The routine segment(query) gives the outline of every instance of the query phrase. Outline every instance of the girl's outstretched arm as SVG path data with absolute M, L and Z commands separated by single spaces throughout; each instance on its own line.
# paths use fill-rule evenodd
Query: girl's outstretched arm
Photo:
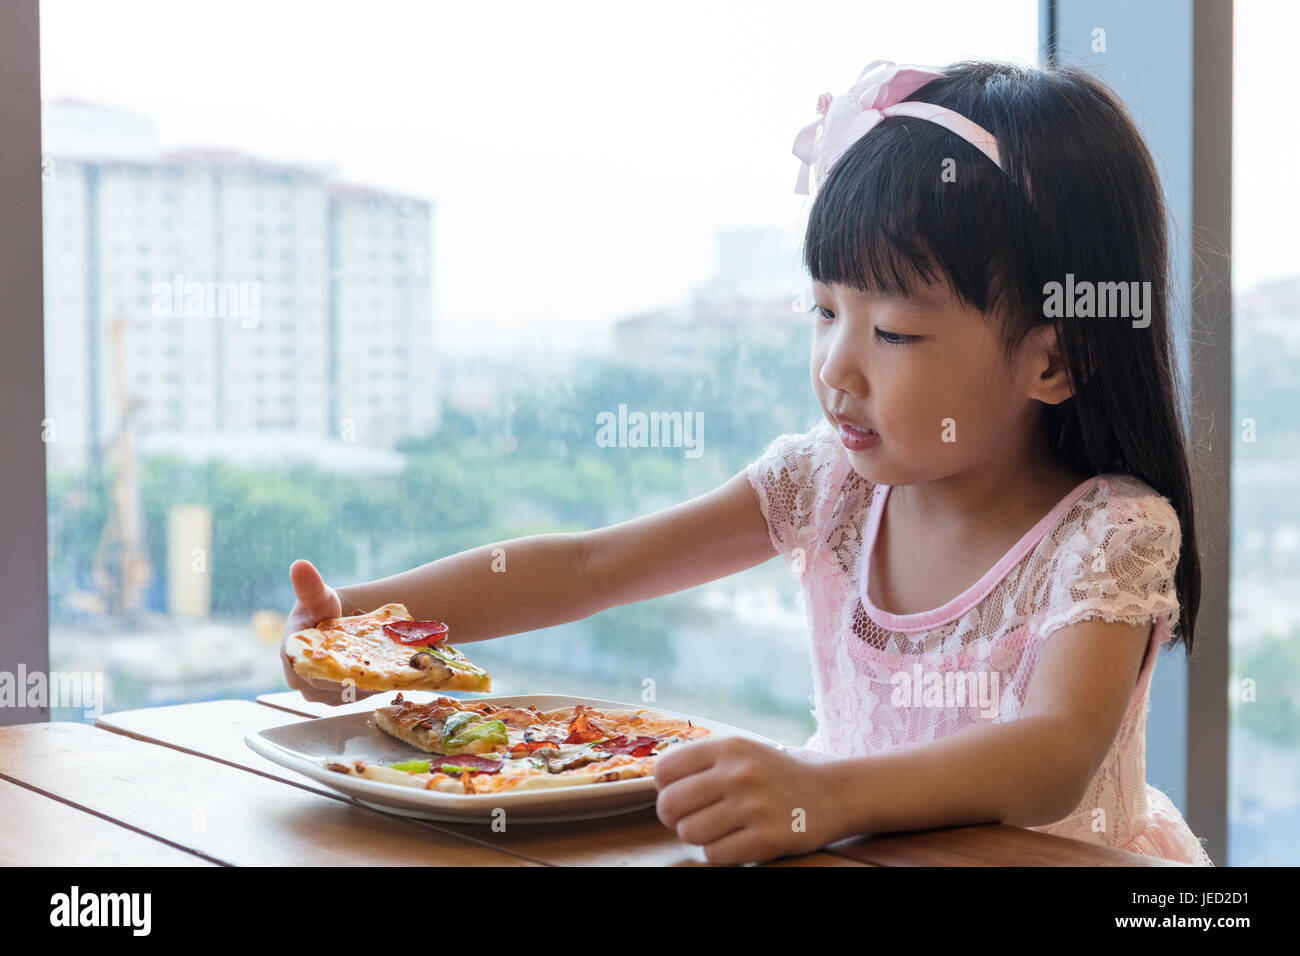
M 680 504 L 611 526 L 580 533 L 534 535 L 480 546 L 374 582 L 336 588 L 345 613 L 365 612 L 388 602 L 404 603 L 417 620 L 434 619 L 447 623 L 457 645 L 579 620 L 606 608 L 675 592 L 752 567 L 776 555 L 756 495 L 742 471 L 717 489 Z
M 599 609 L 636 602 L 683 590 L 746 570 L 777 555 L 754 490 L 743 471 L 714 490 L 683 503 L 640 517 L 584 534 L 588 551 L 592 594 Z

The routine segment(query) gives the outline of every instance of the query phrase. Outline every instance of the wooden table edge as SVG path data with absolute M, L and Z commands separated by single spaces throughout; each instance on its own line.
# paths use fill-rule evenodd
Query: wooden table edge
M 1005 824 L 988 823 L 975 825 L 859 836 L 841 840 L 824 848 L 828 852 L 885 867 L 968 866 L 1007 867 L 1140 867 L 1189 866 L 1183 862 L 1141 854 Z M 1070 860 L 1062 859 L 1016 862 L 983 861 L 968 849 L 963 851 L 961 843 L 990 836 L 998 829 L 1014 832 L 1019 839 L 1031 839 L 1046 851 L 1045 856 L 1058 856 L 1064 850 L 1087 855 L 1090 859 Z M 927 845 L 941 838 L 955 842 L 956 846 L 928 848 Z M 945 855 L 951 858 L 947 863 L 941 860 Z
M 260 695 L 251 702 L 273 709 L 303 717 L 308 717 L 314 719 L 318 719 L 320 715 L 303 710 L 290 707 L 268 701 L 262 698 L 268 695 Z
M 388 812 L 373 806 L 363 805 L 340 792 L 327 789 L 319 789 L 305 782 L 297 782 L 224 759 L 220 757 L 102 723 L 102 719 L 112 714 L 106 714 L 96 719 L 95 728 L 149 744 L 159 746 L 224 765 L 240 771 L 252 773 L 278 783 L 299 788 L 313 794 L 372 811 L 403 821 L 432 829 L 445 836 L 460 840 L 491 851 L 502 853 L 540 865 L 553 867 L 557 865 L 498 845 L 439 826 L 437 821 L 422 819 Z M 297 714 L 310 719 L 319 719 L 308 715 Z
M 120 827 L 125 830 L 150 839 L 187 854 L 222 867 L 233 867 L 231 863 L 165 838 L 72 800 L 50 792 L 43 788 L 14 777 L 0 770 L 0 779 L 47 798 L 53 801 Z

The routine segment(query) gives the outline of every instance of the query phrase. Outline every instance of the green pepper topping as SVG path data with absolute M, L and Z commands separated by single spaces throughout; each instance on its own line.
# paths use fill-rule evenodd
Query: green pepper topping
M 441 772 L 473 772 L 481 768 L 472 767 L 445 762 L 438 765 L 437 769 Z
M 442 659 L 445 662 L 455 667 L 462 669 L 467 669 L 464 662 L 443 653 L 431 645 L 426 645 L 420 649 Z
M 455 736 L 468 724 L 481 715 L 468 711 L 463 711 L 450 716 L 445 722 L 443 730 L 443 734 L 444 740 L 448 741 Z
M 389 765 L 391 768 L 412 773 L 425 773 L 430 771 L 430 762 L 423 760 L 410 760 Z
M 462 747 L 474 742 L 484 741 L 494 745 L 504 746 L 509 742 L 504 722 L 498 719 L 486 721 L 475 726 L 460 729 L 452 735 L 448 735 L 448 731 L 444 729 L 444 740 L 447 745 L 455 747 Z

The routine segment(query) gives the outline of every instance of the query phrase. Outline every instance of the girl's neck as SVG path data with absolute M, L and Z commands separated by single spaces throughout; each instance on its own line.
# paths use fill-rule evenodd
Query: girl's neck
M 1009 525 L 1031 527 L 1073 490 L 1090 476 L 1077 472 L 1050 452 L 1044 439 L 1042 443 L 1019 454 L 931 482 L 894 487 L 890 492 L 890 511 L 898 518 L 924 521 L 926 525 L 958 532 L 976 531 Z

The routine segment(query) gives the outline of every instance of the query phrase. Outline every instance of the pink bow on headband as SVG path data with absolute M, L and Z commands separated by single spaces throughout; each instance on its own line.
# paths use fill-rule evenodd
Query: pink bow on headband
M 792 152 L 802 161 L 795 192 L 807 195 L 811 173 L 819 185 L 843 153 L 887 116 L 906 115 L 940 124 L 977 147 L 997 165 L 1001 166 L 996 139 L 984 129 L 960 114 L 934 104 L 902 101 L 930 81 L 945 74 L 921 67 L 902 67 L 886 60 L 875 60 L 862 70 L 857 81 L 844 96 L 836 97 L 824 92 L 818 99 L 818 118 L 805 126 L 797 134 Z

